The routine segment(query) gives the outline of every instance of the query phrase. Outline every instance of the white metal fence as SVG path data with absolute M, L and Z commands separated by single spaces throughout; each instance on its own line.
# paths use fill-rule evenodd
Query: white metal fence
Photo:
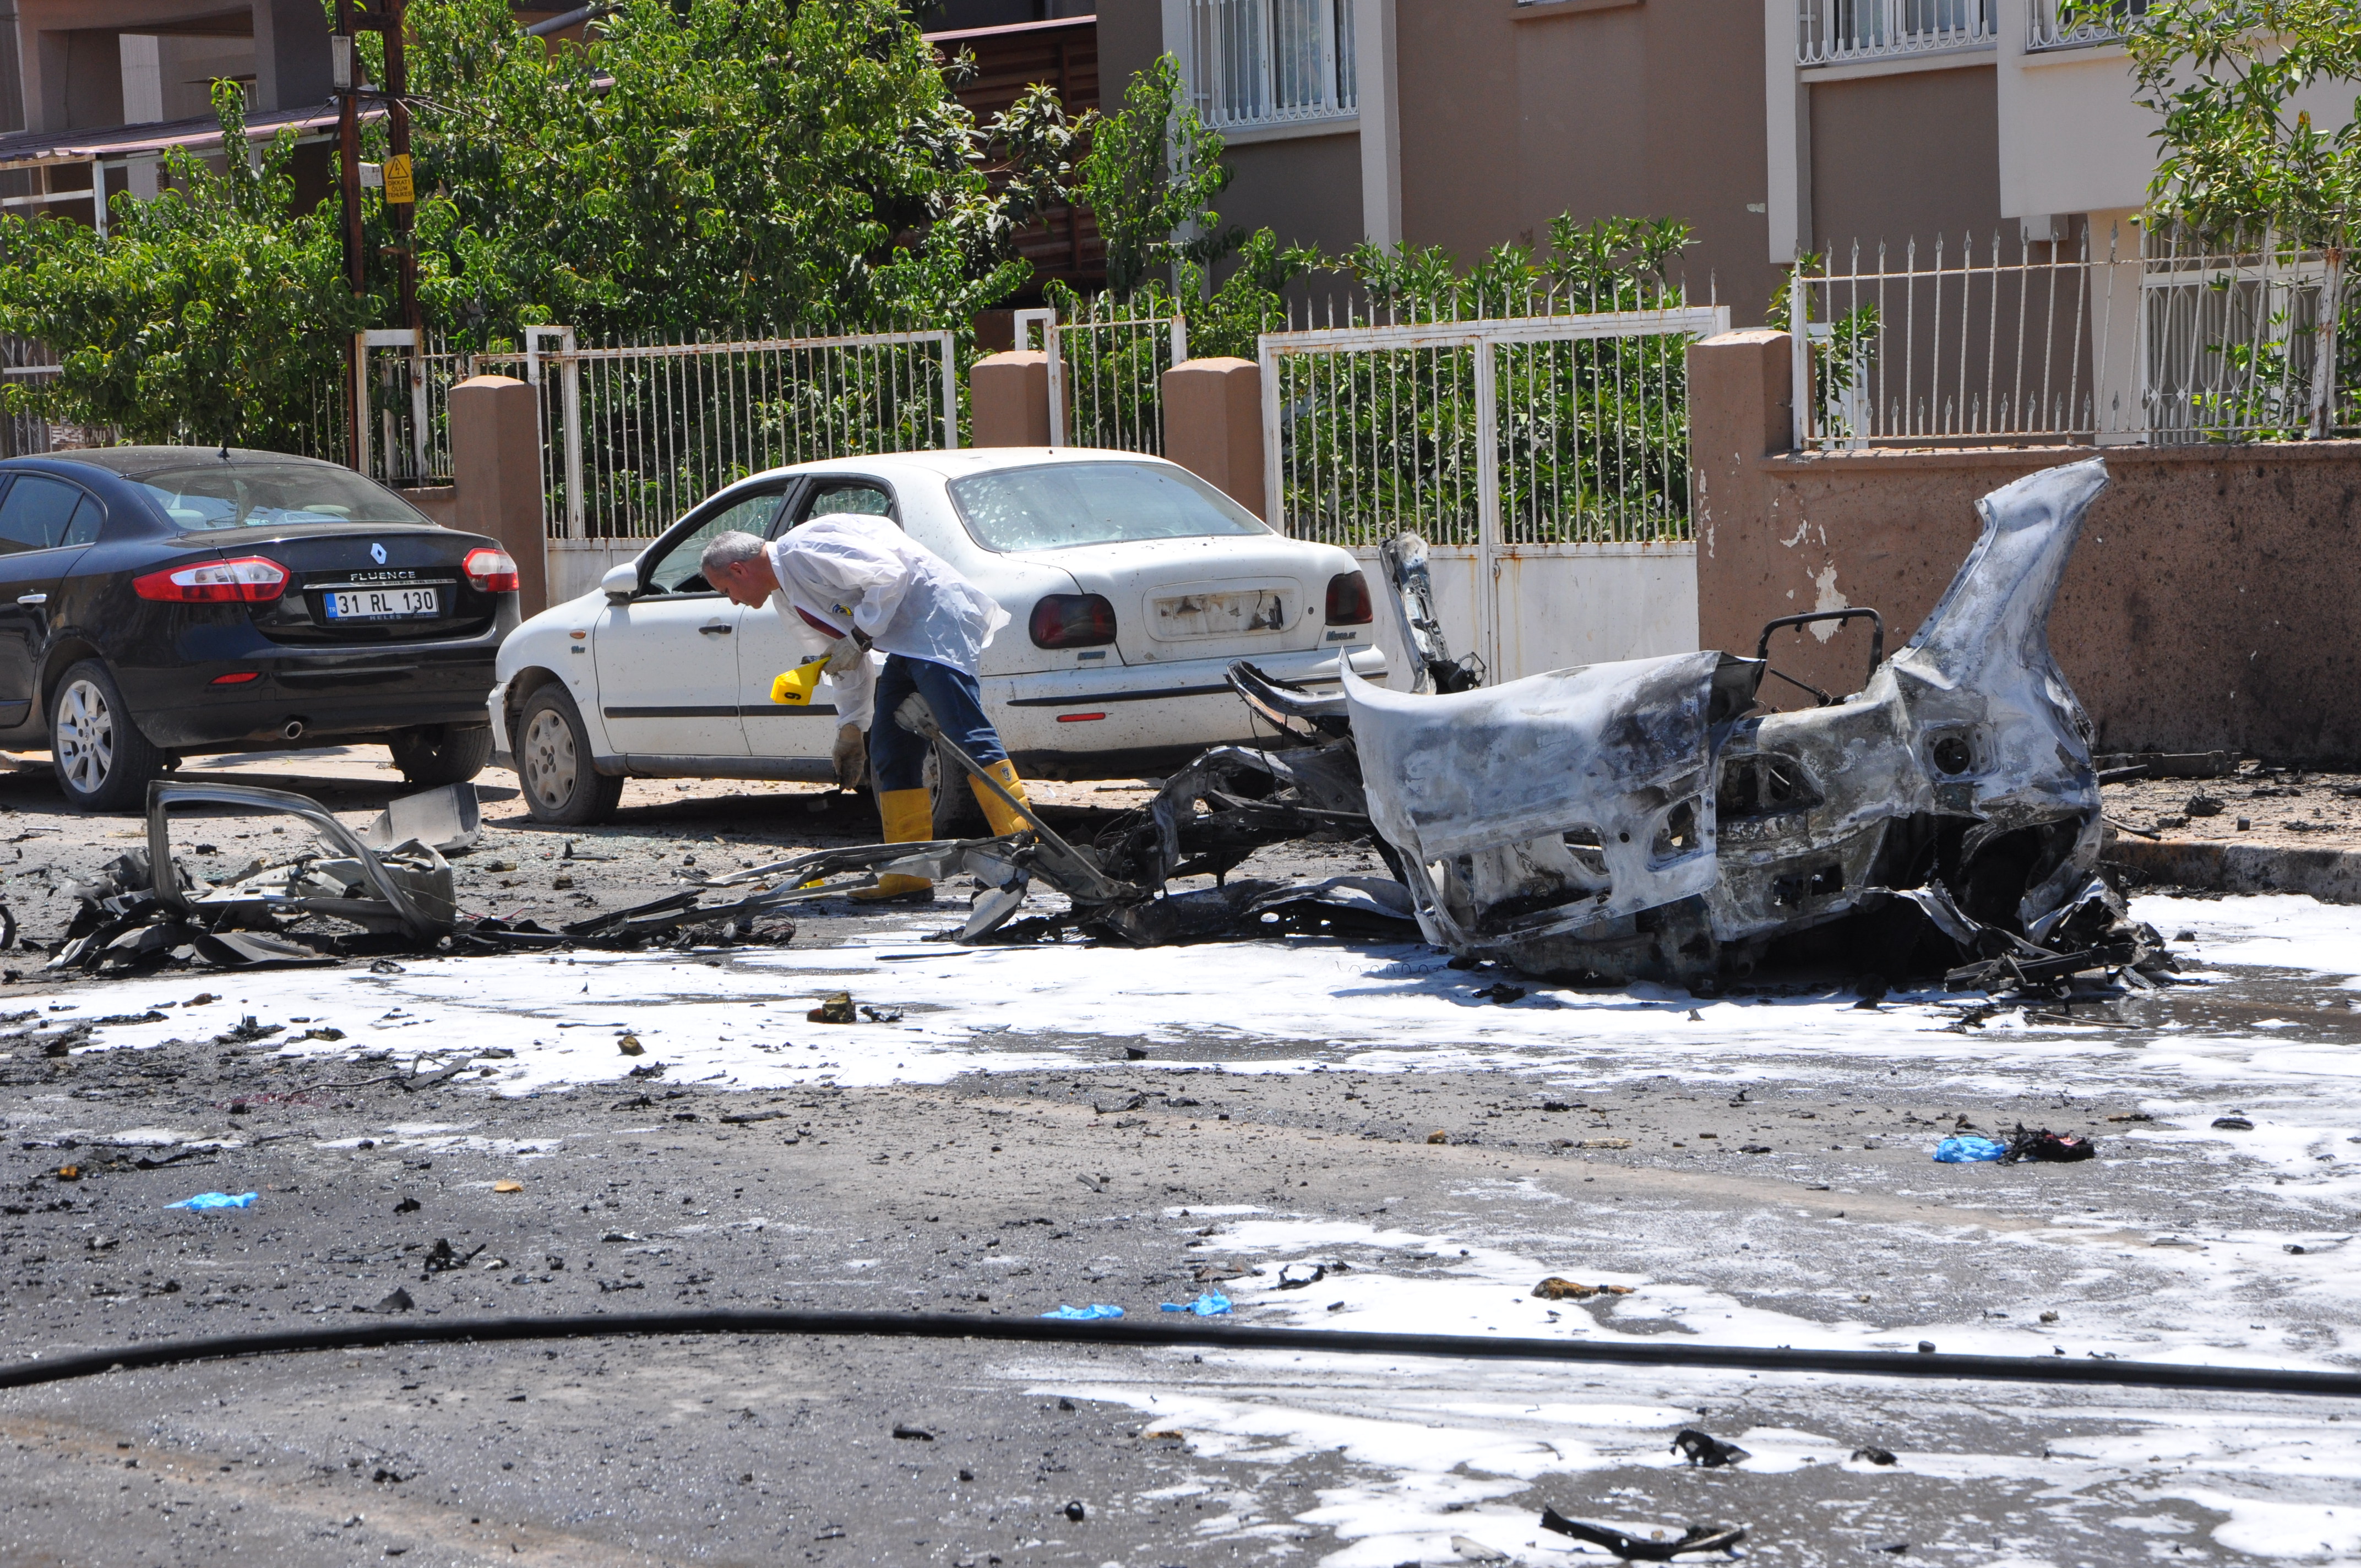
M 476 367 L 517 374 L 540 390 L 546 524 L 552 538 L 633 540 L 653 537 L 703 498 L 735 479 L 770 467 L 860 453 L 948 448 L 961 445 L 960 363 L 954 333 L 931 331 L 726 341 L 642 341 L 580 348 L 568 327 L 532 328 L 523 352 L 476 356 Z
M 452 483 L 448 402 L 451 387 L 472 373 L 474 356 L 452 351 L 438 332 L 413 333 L 408 329 L 371 329 L 355 336 L 353 404 L 365 411 L 357 455 L 358 470 L 395 488 L 443 486 Z M 346 423 L 340 400 L 323 399 L 335 412 L 322 420 L 322 449 L 310 455 L 350 462 L 342 435 Z
M 1160 301 L 1119 302 L 1102 294 L 1062 315 L 1055 306 L 1016 312 L 1017 347 L 1030 347 L 1037 325 L 1046 352 L 1050 444 L 1163 454 L 1163 373 L 1189 357 L 1186 317 Z
M 2282 440 L 2352 433 L 2360 422 L 2361 345 L 2352 319 L 2361 308 L 2338 254 L 2261 244 L 2249 250 L 2215 253 L 2116 234 L 2095 237 L 2084 232 L 2070 243 L 1956 244 L 1851 254 L 1843 265 L 1792 280 L 1789 319 L 1809 323 L 1795 338 L 1796 445 L 1822 449 L 1850 446 Z
M 1994 0 L 1798 0 L 1797 62 L 1806 67 L 1992 45 L 1996 37 Z
M 1187 0 L 1188 18 L 1183 70 L 1201 118 L 1217 129 L 1234 129 L 1350 115 L 1357 110 L 1354 20 L 1355 0 Z
M 1517 586 L 1529 561 L 1635 547 L 1685 546 L 1691 538 L 1686 348 L 1697 337 L 1729 329 L 1729 308 L 1668 302 L 1658 308 L 1292 330 L 1261 335 L 1267 518 L 1291 535 L 1366 549 L 1404 531 L 1472 557 L 1476 594 L 1475 649 L 1496 674 L 1518 672 L 1503 606 L 1528 596 Z M 1578 617 L 1582 607 L 1566 602 L 1559 612 Z
M 2069 9 L 2069 0 L 2026 0 L 2027 32 L 2026 48 L 2031 50 L 2073 48 L 2106 42 L 2121 37 L 2122 22 L 2147 13 L 2149 0 L 2110 0 L 2103 17 L 2086 13 L 2068 21 L 2061 14 Z

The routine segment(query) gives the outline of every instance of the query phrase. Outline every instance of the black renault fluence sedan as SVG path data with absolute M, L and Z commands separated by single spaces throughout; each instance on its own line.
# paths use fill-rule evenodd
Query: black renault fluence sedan
M 148 781 L 185 753 L 381 741 L 412 783 L 431 784 L 471 779 L 490 757 L 485 705 L 501 638 L 518 624 L 517 565 L 495 540 L 443 528 L 389 489 L 332 463 L 253 450 L 125 445 L 0 461 L 0 747 L 50 748 L 60 789 L 77 810 L 111 811 L 139 806 Z

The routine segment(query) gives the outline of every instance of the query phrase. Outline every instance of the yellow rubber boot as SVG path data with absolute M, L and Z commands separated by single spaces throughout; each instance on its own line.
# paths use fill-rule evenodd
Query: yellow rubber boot
M 928 791 L 922 788 L 883 792 L 878 796 L 884 842 L 891 844 L 928 841 L 932 838 L 932 806 Z M 928 879 L 897 873 L 881 874 L 876 887 L 853 892 L 850 896 L 858 902 L 932 895 L 932 883 Z
M 969 783 L 994 836 L 1004 836 L 1028 829 L 1031 825 L 1005 801 L 981 781 L 971 777 Z M 985 771 L 1018 801 L 1029 806 L 1030 803 L 1025 785 L 1010 761 L 1005 759 L 987 765 Z

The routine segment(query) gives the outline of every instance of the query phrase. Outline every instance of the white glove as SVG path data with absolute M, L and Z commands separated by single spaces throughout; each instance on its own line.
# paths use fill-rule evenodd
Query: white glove
M 829 644 L 825 672 L 831 676 L 844 675 L 860 668 L 868 652 L 854 636 L 848 635 Z
M 837 780 L 840 787 L 849 790 L 857 788 L 863 780 L 866 771 L 866 734 L 858 725 L 847 723 L 840 726 L 832 751 L 832 761 Z

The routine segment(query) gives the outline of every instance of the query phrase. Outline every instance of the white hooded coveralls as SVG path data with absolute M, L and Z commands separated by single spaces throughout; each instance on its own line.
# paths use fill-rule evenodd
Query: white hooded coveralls
M 780 587 L 771 603 L 816 654 L 857 627 L 877 653 L 896 654 L 955 667 L 972 677 L 978 674 L 981 652 L 1011 617 L 997 602 L 884 517 L 844 513 L 804 523 L 765 546 Z M 852 674 L 832 677 L 840 721 L 870 728 L 878 661 L 873 656 Z

